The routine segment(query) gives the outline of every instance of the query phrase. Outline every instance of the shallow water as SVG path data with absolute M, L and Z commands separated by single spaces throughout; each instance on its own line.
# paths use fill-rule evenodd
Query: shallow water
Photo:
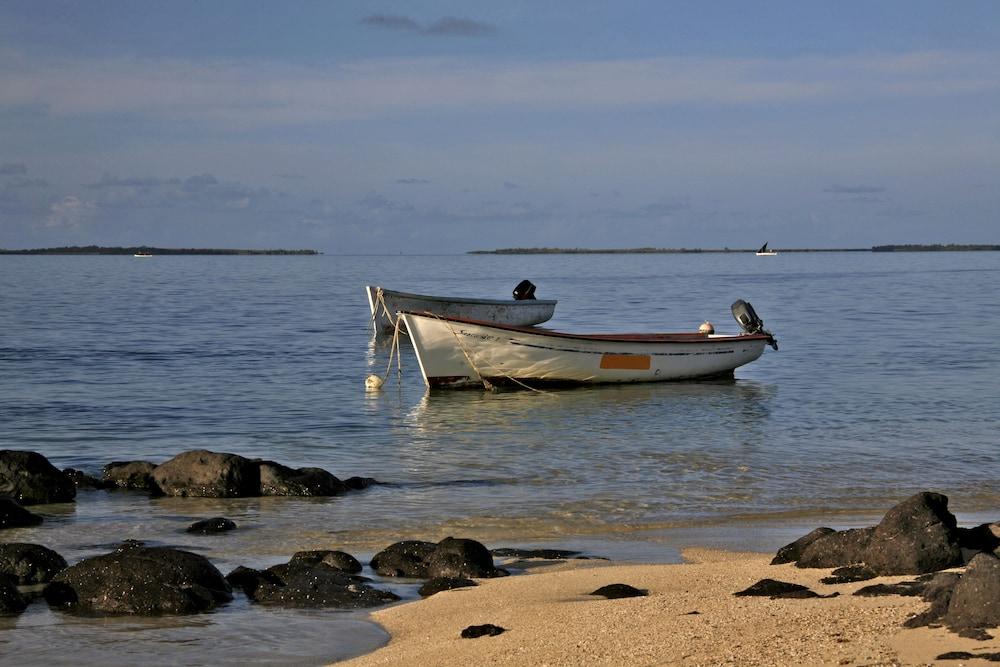
M 1000 253 L 816 253 L 760 258 L 748 255 L 656 255 L 367 257 L 0 257 L 0 447 L 37 450 L 58 465 L 97 473 L 106 462 L 128 459 L 164 460 L 185 449 L 202 448 L 326 468 L 339 476 L 370 475 L 389 484 L 331 499 L 149 499 L 140 494 L 81 493 L 76 503 L 37 508 L 47 519 L 39 528 L 4 531 L 3 540 L 42 542 L 73 562 L 129 537 L 204 552 L 224 573 L 236 565 L 267 566 L 306 548 L 341 548 L 364 559 L 393 541 L 406 538 L 474 537 L 491 546 L 564 546 L 625 560 L 677 560 L 677 546 L 693 543 L 770 550 L 816 525 L 868 525 L 893 503 L 920 489 L 944 491 L 962 521 L 994 519 L 1000 497 L 996 415 L 1000 314 Z M 575 331 L 693 330 L 707 318 L 721 331 L 736 331 L 728 305 L 739 297 L 750 301 L 779 339 L 780 349 L 737 371 L 735 381 L 600 387 L 547 392 L 425 392 L 414 357 L 404 346 L 402 379 L 393 372 L 383 392 L 364 393 L 364 377 L 386 369 L 388 348 L 369 337 L 365 283 L 418 292 L 504 298 L 522 277 L 535 282 L 539 297 L 560 299 L 551 328 Z M 240 600 L 218 612 L 189 619 L 145 621 L 81 620 L 50 612 L 39 602 L 17 620 L 0 620 L 0 647 L 51 665 L 67 655 L 94 663 L 129 664 L 145 650 L 177 663 L 262 662 L 313 664 L 369 648 L 385 638 L 362 614 L 261 611 Z M 225 536 L 197 537 L 182 532 L 193 520 L 222 514 L 241 527 Z

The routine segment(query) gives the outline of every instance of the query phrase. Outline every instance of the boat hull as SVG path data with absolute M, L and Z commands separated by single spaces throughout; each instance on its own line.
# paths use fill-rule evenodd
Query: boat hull
M 531 326 L 550 320 L 554 313 L 557 300 L 497 300 L 442 297 L 398 292 L 374 286 L 365 286 L 372 316 L 375 321 L 376 330 L 383 333 L 390 332 L 395 328 L 395 314 L 401 311 L 428 312 L 439 316 L 471 319 L 514 326 Z
M 401 313 L 414 347 L 425 383 L 430 387 L 458 387 L 483 386 L 483 379 L 492 384 L 582 384 L 629 383 L 686 380 L 731 375 L 734 369 L 759 358 L 770 337 L 763 335 L 720 336 L 701 334 L 602 335 L 589 336 L 497 326 L 489 323 L 429 316 L 416 313 Z

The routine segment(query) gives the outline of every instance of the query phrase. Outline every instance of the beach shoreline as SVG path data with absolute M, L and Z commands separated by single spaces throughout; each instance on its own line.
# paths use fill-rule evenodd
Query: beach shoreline
M 1000 640 L 979 641 L 963 638 L 944 628 L 903 628 L 904 620 L 928 608 L 920 598 L 899 596 L 859 597 L 852 594 L 865 585 L 913 580 L 906 576 L 881 577 L 863 582 L 827 586 L 819 581 L 831 570 L 797 568 L 792 564 L 770 565 L 772 554 L 685 548 L 679 564 L 622 565 L 604 561 L 570 560 L 521 575 L 480 581 L 477 587 L 446 591 L 424 599 L 377 610 L 371 617 L 391 635 L 389 643 L 373 652 L 336 664 L 357 667 L 403 664 L 465 665 L 472 664 L 509 665 L 537 664 L 556 665 L 599 664 L 765 665 L 788 664 L 861 665 L 933 665 L 937 656 L 948 651 L 1000 652 Z M 736 597 L 732 594 L 766 578 L 805 585 L 820 595 L 840 594 L 832 598 L 772 599 L 764 597 Z M 589 593 L 611 583 L 622 583 L 650 591 L 646 597 L 607 599 Z M 489 623 L 506 629 L 500 636 L 461 639 L 462 628 Z M 990 664 L 984 660 L 963 660 L 961 665 Z

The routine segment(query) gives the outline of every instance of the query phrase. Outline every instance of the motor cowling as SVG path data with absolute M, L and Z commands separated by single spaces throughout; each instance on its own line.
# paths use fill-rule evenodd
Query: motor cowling
M 516 300 L 534 300 L 535 298 L 534 294 L 536 287 L 534 284 L 527 280 L 523 280 L 513 289 L 513 298 Z
M 746 334 L 763 334 L 768 336 L 768 342 L 776 351 L 778 348 L 776 340 L 771 332 L 765 330 L 763 320 L 759 317 L 750 303 L 743 300 L 738 300 L 732 304 L 731 309 L 733 315 L 735 319 Z

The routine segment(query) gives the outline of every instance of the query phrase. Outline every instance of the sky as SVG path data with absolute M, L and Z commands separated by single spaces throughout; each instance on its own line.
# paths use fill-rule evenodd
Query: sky
M 1000 2 L 911 0 L 783 2 L 640 0 L 551 2 L 226 0 L 1 0 L 0 5 L 0 249 L 78 245 L 315 249 L 330 254 L 434 254 L 509 247 L 670 248 L 859 247 L 890 243 L 1000 243 Z

